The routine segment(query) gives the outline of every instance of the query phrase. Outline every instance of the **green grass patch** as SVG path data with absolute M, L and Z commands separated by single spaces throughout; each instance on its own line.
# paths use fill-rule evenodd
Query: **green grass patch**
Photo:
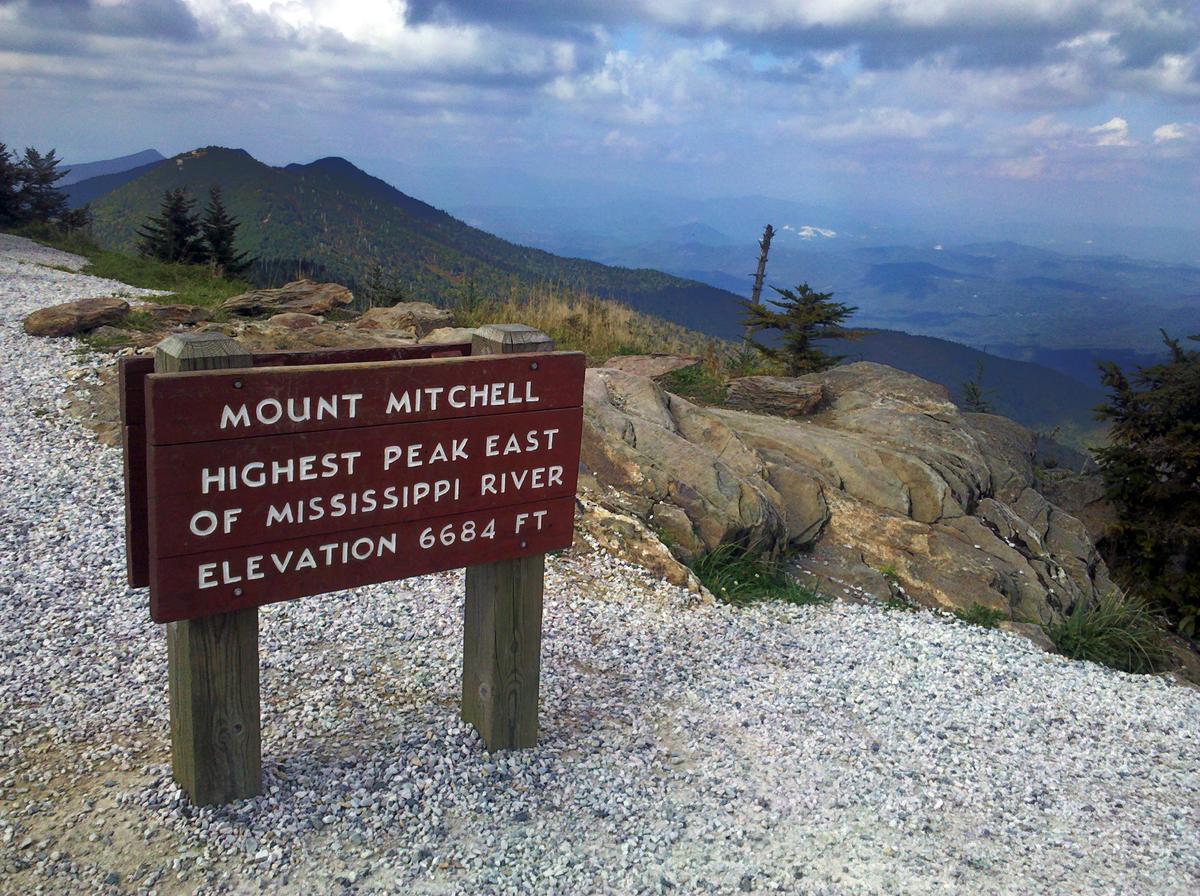
M 48 246 L 85 257 L 89 261 L 80 273 L 119 281 L 134 287 L 169 291 L 171 295 L 141 297 L 146 301 L 170 304 L 184 304 L 213 308 L 228 298 L 254 288 L 249 283 L 214 276 L 207 266 L 168 264 L 155 260 L 102 249 L 79 232 L 63 232 L 51 227 L 37 227 L 15 231 L 18 235 L 27 237 Z
M 828 598 L 799 584 L 790 576 L 782 563 L 765 559 L 737 545 L 728 544 L 702 555 L 692 566 L 696 576 L 713 595 L 724 602 L 737 606 L 745 606 L 757 602 L 774 600 L 796 605 L 807 605 L 827 602 Z
M 706 365 L 700 364 L 695 366 L 674 371 L 661 378 L 658 383 L 667 391 L 699 404 L 712 405 L 721 405 L 725 400 L 727 381 L 722 377 L 711 374 Z
M 1046 627 L 1047 633 L 1060 652 L 1069 658 L 1096 662 L 1121 671 L 1136 673 L 1152 673 L 1167 667 L 1170 655 L 1159 622 L 1154 616 L 1147 602 L 1139 598 L 1113 592 L 1088 607 L 1078 603 L 1066 620 Z
M 1004 611 L 988 607 L 979 603 L 975 603 L 966 609 L 954 609 L 954 616 L 966 623 L 986 628 L 996 628 L 1000 622 L 1007 620 L 1008 616 Z

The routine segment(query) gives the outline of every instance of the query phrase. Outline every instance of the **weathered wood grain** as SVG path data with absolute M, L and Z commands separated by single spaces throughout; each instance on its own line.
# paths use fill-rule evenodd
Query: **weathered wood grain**
M 533 747 L 537 743 L 541 634 L 545 554 L 534 555 L 468 567 L 464 621 L 464 648 L 462 718 L 475 726 L 490 750 Z
M 221 804 L 261 794 L 261 753 L 258 640 L 258 613 L 253 609 L 171 624 L 167 629 L 172 765 L 175 779 L 197 805 Z
M 168 675 L 172 744 L 172 768 L 176 780 L 198 806 L 251 797 L 261 793 L 261 752 L 257 608 L 173 623 L 168 629 Z M 186 334 L 169 337 L 155 349 L 155 370 L 166 372 L 213 369 L 249 363 L 249 356 L 234 339 L 216 334 Z
M 532 747 L 536 745 L 538 728 L 541 631 L 545 552 L 526 557 L 512 557 L 490 563 L 480 556 L 466 571 L 466 597 L 464 613 L 464 637 L 462 718 L 477 729 L 490 750 Z M 473 340 L 472 355 L 504 355 L 515 352 L 546 353 L 530 364 L 546 362 L 555 357 L 553 340 L 539 330 L 521 325 L 499 325 L 481 328 Z M 570 538 L 563 538 L 562 547 L 569 547 Z

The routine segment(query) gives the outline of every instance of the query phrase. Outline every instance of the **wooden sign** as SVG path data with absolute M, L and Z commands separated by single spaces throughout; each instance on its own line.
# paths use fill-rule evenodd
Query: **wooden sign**
M 125 359 L 119 368 L 125 463 L 128 572 L 131 586 L 149 585 L 152 617 L 167 624 L 172 766 L 175 779 L 196 804 L 226 803 L 262 792 L 257 607 L 266 603 L 465 566 L 462 716 L 477 728 L 489 750 L 535 746 L 537 739 L 544 553 L 571 545 L 581 431 L 584 357 L 577 353 L 554 353 L 550 337 L 528 326 L 505 324 L 481 327 L 467 344 L 250 355 L 237 341 L 214 332 L 173 335 L 156 347 L 155 359 Z
M 149 586 L 149 517 L 146 474 L 146 379 L 155 369 L 155 358 L 134 356 L 119 359 L 118 382 L 126 490 L 125 516 L 127 551 L 127 580 L 131 587 Z M 357 349 L 264 352 L 248 356 L 254 367 L 277 367 L 408 360 L 470 356 L 471 342 L 423 345 L 412 345 Z
M 563 548 L 571 543 L 582 420 L 583 356 L 577 353 L 550 353 L 533 356 L 510 355 L 154 374 L 145 377 L 149 567 L 152 617 L 159 623 L 190 619 L 308 595 Z

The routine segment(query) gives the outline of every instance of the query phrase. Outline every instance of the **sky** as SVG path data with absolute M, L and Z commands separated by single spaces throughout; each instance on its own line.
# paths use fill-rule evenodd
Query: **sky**
M 761 195 L 946 220 L 1083 221 L 1200 230 L 1200 3 L 1192 0 L 587 0 L 581 2 L 450 0 L 0 0 L 0 142 L 56 148 L 68 160 L 87 161 L 154 147 L 169 155 L 203 145 L 239 146 L 272 165 L 343 155 L 420 198 L 425 173 L 465 171 L 481 205 L 515 183 L 541 191 L 556 180 L 589 183 L 614 196 L 656 191 L 698 197 Z

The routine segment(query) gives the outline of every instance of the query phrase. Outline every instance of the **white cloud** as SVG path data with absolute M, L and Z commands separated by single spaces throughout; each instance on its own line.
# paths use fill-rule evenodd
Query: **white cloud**
M 1162 143 L 1167 141 L 1184 139 L 1186 135 L 1184 128 L 1178 123 L 1169 123 L 1156 128 L 1153 132 L 1152 136 L 1155 143 Z
M 955 123 L 955 114 L 949 111 L 927 115 L 896 107 L 880 107 L 866 110 L 847 120 L 816 123 L 810 132 L 817 138 L 829 141 L 893 140 L 917 140 L 928 137 L 936 131 L 946 128 Z M 794 126 L 806 129 L 815 123 L 809 120 L 792 122 Z
M 1152 136 L 1155 144 L 1159 144 L 1189 141 L 1200 141 L 1200 125 L 1192 123 L 1171 122 L 1160 126 L 1154 130 Z
M 1087 132 L 1096 136 L 1096 146 L 1109 146 L 1126 147 L 1134 145 L 1134 141 L 1130 140 L 1128 124 L 1124 118 L 1116 116 L 1105 123 L 1089 128 Z

